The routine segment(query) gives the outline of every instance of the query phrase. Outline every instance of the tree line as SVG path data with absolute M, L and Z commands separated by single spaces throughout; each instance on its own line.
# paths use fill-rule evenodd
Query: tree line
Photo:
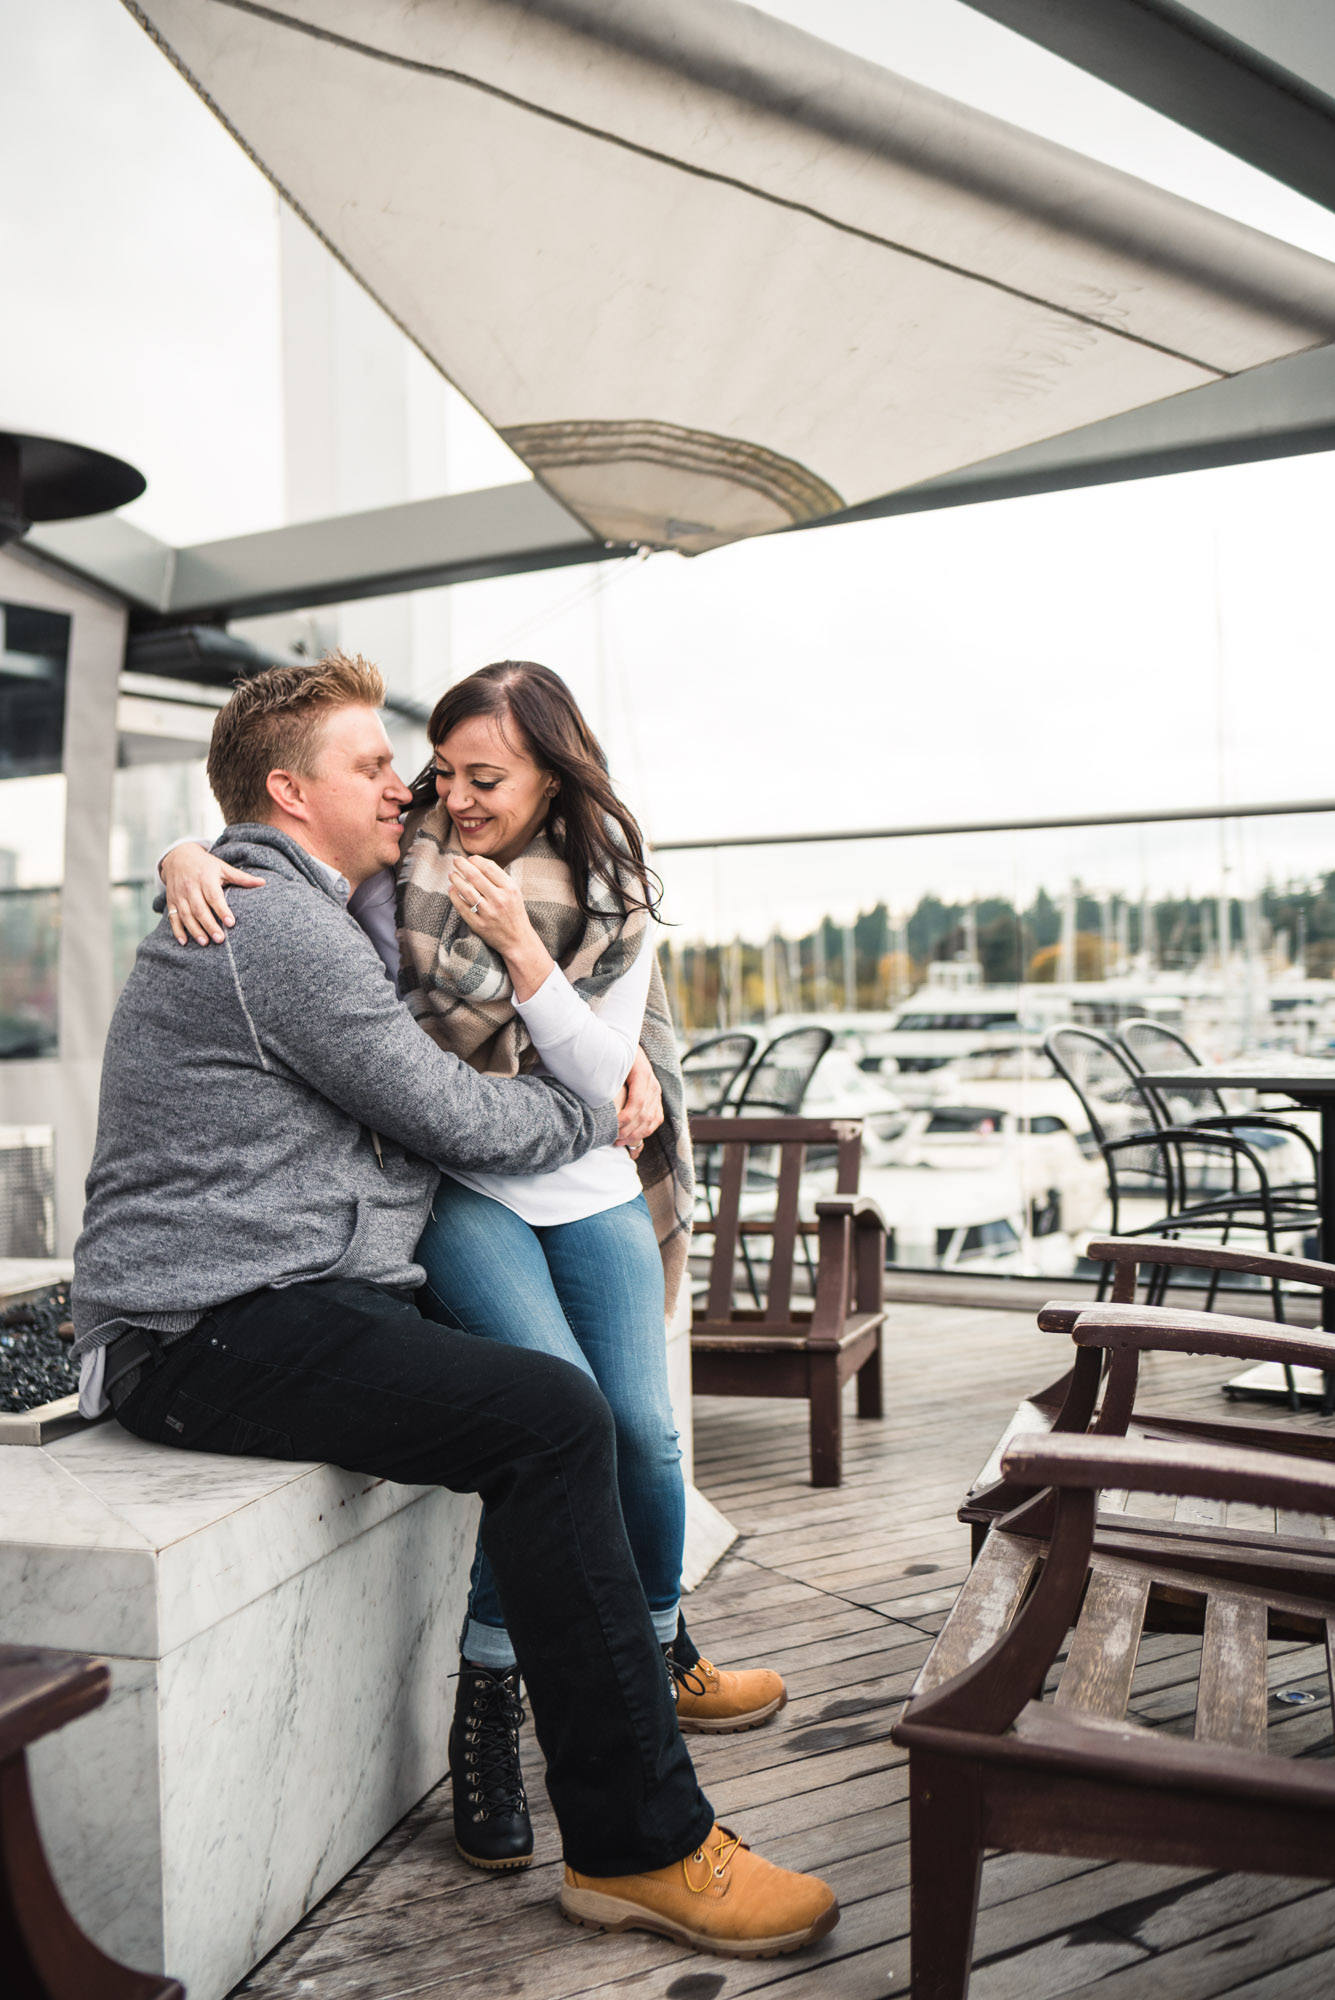
M 844 928 L 828 917 L 802 937 L 681 944 L 668 932 L 660 949 L 673 1010 L 688 1033 L 774 1013 L 886 1008 L 911 994 L 927 977 L 930 964 L 976 955 L 985 984 L 1052 981 L 1061 976 L 1062 901 L 1041 888 L 1025 910 L 997 896 L 963 904 L 926 893 L 907 917 L 896 919 L 883 900 Z M 1161 897 L 1147 902 L 1080 891 L 1071 896 L 1075 916 L 1074 977 L 1099 980 L 1135 958 L 1171 972 L 1186 972 L 1218 955 L 1219 897 Z M 1276 966 L 1301 961 L 1310 977 L 1335 976 L 1335 877 L 1335 870 L 1312 883 L 1268 886 L 1249 904 L 1232 897 L 1227 904 L 1230 953 L 1263 954 Z

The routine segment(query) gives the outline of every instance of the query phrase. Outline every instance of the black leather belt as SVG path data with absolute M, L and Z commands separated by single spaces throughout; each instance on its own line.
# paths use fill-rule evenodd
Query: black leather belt
M 146 1328 L 132 1327 L 107 1344 L 103 1382 L 104 1390 L 114 1409 L 137 1388 L 146 1371 L 157 1368 L 166 1351 L 193 1328 L 163 1335 Z

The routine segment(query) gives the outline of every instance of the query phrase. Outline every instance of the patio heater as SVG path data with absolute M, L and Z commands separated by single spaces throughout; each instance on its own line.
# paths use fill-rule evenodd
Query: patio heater
M 126 504 L 144 493 L 147 481 L 135 468 L 107 454 L 65 441 L 0 431 L 0 547 L 23 537 L 33 523 L 53 522 L 102 513 Z

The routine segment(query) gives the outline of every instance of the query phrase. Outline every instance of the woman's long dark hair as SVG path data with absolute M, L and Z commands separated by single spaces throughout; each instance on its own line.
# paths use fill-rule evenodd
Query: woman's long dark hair
M 436 750 L 460 723 L 478 716 L 495 718 L 503 734 L 510 723 L 536 762 L 559 779 L 546 824 L 552 842 L 570 870 L 573 891 L 583 916 L 591 918 L 590 883 L 599 880 L 625 903 L 627 874 L 639 885 L 643 907 L 656 916 L 663 888 L 645 861 L 643 840 L 637 821 L 611 788 L 606 757 L 564 681 L 548 667 L 528 661 L 501 661 L 485 667 L 452 686 L 434 707 L 426 729 Z M 412 786 L 414 806 L 431 806 L 437 800 L 434 765 L 429 765 Z M 608 821 L 620 829 L 625 849 L 619 849 L 609 835 Z

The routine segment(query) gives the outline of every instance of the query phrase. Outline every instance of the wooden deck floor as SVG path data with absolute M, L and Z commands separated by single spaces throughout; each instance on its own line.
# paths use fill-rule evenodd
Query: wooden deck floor
M 1061 1344 L 1020 1314 L 906 1305 L 893 1307 L 887 1350 L 887 1418 L 846 1424 L 849 1466 L 843 1488 L 818 1492 L 808 1485 L 803 1407 L 702 1399 L 696 1405 L 697 1479 L 743 1537 L 688 1605 L 700 1648 L 722 1664 L 771 1663 L 787 1675 L 791 1702 L 775 1722 L 745 1736 L 691 1739 L 703 1784 L 721 1817 L 776 1862 L 821 1873 L 836 1886 L 845 1912 L 839 1929 L 808 1954 L 742 1965 L 695 1955 L 648 1936 L 601 1937 L 564 1924 L 554 1903 L 559 1874 L 557 1838 L 535 1757 L 529 1773 L 537 1832 L 537 1864 L 523 1876 L 484 1877 L 460 1865 L 451 1847 L 448 1784 L 436 1789 L 242 1986 L 248 2000 L 575 2000 L 712 2000 L 745 1994 L 785 2000 L 878 2000 L 905 1992 L 909 1978 L 906 1764 L 888 1731 L 966 1572 L 969 1546 L 953 1512 L 1020 1395 L 1060 1370 Z M 1335 1987 L 1335 1889 L 1262 1877 L 1219 1877 L 1153 1867 L 1000 1856 L 985 1863 L 971 2000 L 1212 2000 L 1323 2000 Z M 1221 1409 L 1222 1364 L 1152 1358 L 1144 1398 Z M 1136 1686 L 1161 1714 L 1172 1710 L 1186 1641 L 1149 1640 Z

